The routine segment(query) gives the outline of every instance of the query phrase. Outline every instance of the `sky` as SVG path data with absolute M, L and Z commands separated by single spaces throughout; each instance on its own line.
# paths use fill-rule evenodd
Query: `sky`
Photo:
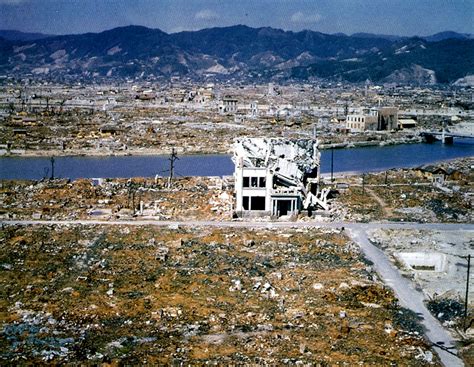
M 343 33 L 350 34 L 361 32 L 407 36 L 424 36 L 447 30 L 465 33 L 474 33 L 474 0 L 0 0 L 0 29 L 14 29 L 27 32 L 39 32 L 49 34 L 62 34 L 98 32 L 120 26 L 139 25 L 160 29 L 168 33 L 242 24 L 254 27 L 270 27 L 296 31 L 308 29 L 325 33 Z

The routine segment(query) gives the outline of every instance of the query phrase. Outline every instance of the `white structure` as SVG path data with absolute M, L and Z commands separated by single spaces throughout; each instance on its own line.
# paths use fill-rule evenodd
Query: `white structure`
M 236 113 L 238 109 L 238 101 L 237 99 L 230 96 L 225 96 L 219 106 L 219 112 L 224 114 L 229 113 L 229 114 Z
M 390 131 L 398 128 L 398 108 L 394 107 L 376 107 L 369 109 L 364 109 L 359 113 L 353 113 L 346 116 L 346 128 L 352 132 L 358 132 L 370 130 L 380 130 L 378 131 L 386 130 Z
M 346 120 L 346 128 L 352 132 L 360 132 L 368 130 L 377 130 L 378 119 L 377 116 L 372 115 L 368 114 L 350 114 L 352 115 L 347 115 Z
M 259 108 L 258 103 L 259 102 L 255 101 L 250 104 L 250 118 L 254 119 L 259 117 Z
M 311 210 L 319 206 L 324 209 L 328 209 L 326 198 L 329 190 L 319 191 L 319 180 L 320 154 L 317 148 L 317 141 L 310 139 L 301 139 L 295 140 L 271 138 L 244 138 L 235 140 L 233 161 L 235 165 L 235 190 L 236 198 L 235 213 L 239 216 L 253 215 L 258 216 L 272 215 L 270 216 L 296 215 L 302 208 Z

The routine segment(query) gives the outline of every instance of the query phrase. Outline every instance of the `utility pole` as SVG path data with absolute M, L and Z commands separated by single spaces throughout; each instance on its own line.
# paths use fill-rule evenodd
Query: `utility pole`
M 366 173 L 362 174 L 362 193 L 365 194 L 365 174 Z
M 133 188 L 132 195 L 132 212 L 134 216 L 135 213 L 135 191 Z
M 334 163 L 333 165 L 334 161 L 334 146 L 331 146 L 331 182 L 335 181 L 334 180 L 333 173 Z
M 469 287 L 470 267 L 471 255 L 469 254 L 467 258 L 468 259 L 467 272 L 466 288 L 465 299 L 464 319 L 464 331 L 468 330 L 467 329 L 467 317 L 468 305 Z
M 168 187 L 170 188 L 172 184 L 172 182 L 174 175 L 174 165 L 176 160 L 179 160 L 179 158 L 178 158 L 174 148 L 172 148 L 172 152 L 170 158 L 169 157 L 170 165 L 170 174 L 168 182 Z
M 128 208 L 133 210 L 133 215 L 135 210 L 134 203 L 134 190 L 135 190 L 133 182 L 132 182 L 130 178 L 127 183 L 127 206 Z M 132 198 L 132 204 L 130 207 L 130 201 Z
M 51 179 L 54 179 L 54 171 L 55 159 L 53 155 L 50 159 L 51 163 Z
M 385 173 L 385 185 L 389 184 L 388 183 L 388 170 L 386 170 Z

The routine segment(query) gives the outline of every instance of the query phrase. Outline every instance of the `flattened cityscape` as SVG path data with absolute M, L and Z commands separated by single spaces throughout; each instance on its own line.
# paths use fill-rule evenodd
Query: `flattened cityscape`
M 468 75 L 450 83 L 436 83 L 432 72 L 415 68 L 425 79 L 407 80 L 405 75 L 396 80 L 354 82 L 326 79 L 235 78 L 215 66 L 198 77 L 175 75 L 155 77 L 115 77 L 107 73 L 67 78 L 43 66 L 27 72 L 23 69 L 0 76 L 0 161 L 4 167 L 18 167 L 0 170 L 0 263 L 2 340 L 0 351 L 1 364 L 170 365 L 463 366 L 473 365 L 473 286 L 469 284 L 474 242 L 473 213 L 473 75 Z M 70 156 L 87 168 L 91 158 L 115 165 L 114 174 L 90 176 L 60 160 Z M 137 156 L 165 158 L 166 167 L 150 166 L 145 177 L 131 176 Z M 182 162 L 189 156 L 216 173 L 209 175 L 188 175 Z M 39 177 L 32 179 L 26 169 L 29 160 L 38 159 Z M 233 173 L 221 175 L 217 157 L 229 160 Z M 17 55 L 32 47 L 30 40 L 11 45 Z M 360 167 L 352 166 L 352 159 L 365 150 L 370 153 Z M 52 64 L 59 65 L 68 52 L 52 51 Z M 393 147 L 400 147 L 405 163 L 395 166 Z M 120 51 L 120 47 L 108 49 L 110 57 Z M 428 146 L 431 153 L 426 157 L 420 153 Z M 113 161 L 127 155 L 128 161 Z

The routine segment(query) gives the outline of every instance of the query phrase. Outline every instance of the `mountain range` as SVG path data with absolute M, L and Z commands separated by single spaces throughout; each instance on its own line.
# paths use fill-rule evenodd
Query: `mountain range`
M 19 77 L 27 76 L 52 80 L 89 80 L 128 78 L 167 78 L 171 76 L 184 76 L 195 79 L 212 78 L 227 80 L 311 80 L 342 81 L 358 83 L 367 81 L 406 84 L 421 84 L 452 83 L 474 73 L 474 40 L 471 35 L 452 32 L 443 32 L 427 37 L 404 37 L 360 33 L 349 36 L 342 34 L 328 34 L 312 31 L 291 32 L 267 27 L 255 28 L 238 25 L 229 27 L 205 29 L 168 34 L 160 30 L 137 26 L 120 27 L 99 33 L 92 33 L 57 36 L 25 33 L 14 31 L 0 31 L 0 73 L 8 76 Z

